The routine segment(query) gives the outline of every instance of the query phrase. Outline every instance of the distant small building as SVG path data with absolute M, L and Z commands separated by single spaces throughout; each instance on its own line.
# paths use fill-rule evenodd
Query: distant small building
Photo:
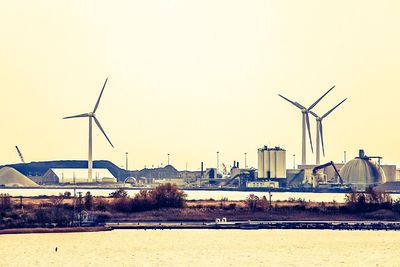
M 163 179 L 157 179 L 152 182 L 156 185 L 159 185 L 168 183 L 175 184 L 180 187 L 180 186 L 184 186 L 186 183 L 184 179 L 180 178 L 167 178 Z
M 83 168 L 81 169 L 65 168 L 67 169 L 57 168 L 50 168 L 43 176 L 43 184 L 63 184 L 70 183 L 68 184 L 81 183 L 88 183 L 88 169 Z M 93 182 L 98 183 L 114 183 L 118 180 L 113 176 L 109 170 L 105 168 L 101 168 L 97 169 L 96 168 L 92 170 L 93 178 Z
M 397 170 L 396 165 L 387 164 L 383 164 L 379 166 L 381 166 L 385 174 L 387 182 L 396 181 Z
M 249 188 L 279 188 L 280 186 L 279 182 L 278 181 L 262 180 L 257 180 L 253 181 L 249 181 L 246 183 L 246 187 Z
M 298 166 L 299 170 L 304 170 L 304 178 L 303 183 L 314 184 L 318 183 L 317 182 L 314 178 L 313 174 L 313 170 L 316 166 L 317 167 L 321 165 L 311 164 L 307 164 L 309 165 L 300 165 Z M 323 175 L 324 177 L 325 182 L 332 182 L 336 183 L 339 182 L 339 178 L 337 174 L 332 166 L 328 166 L 317 171 L 319 176 Z M 340 173 L 341 168 L 345 165 L 342 163 L 334 163 L 334 164 L 336 168 Z
M 186 179 L 193 179 L 202 178 L 202 172 L 200 171 L 192 171 L 184 170 L 179 172 L 179 177 Z
M 306 179 L 306 174 L 304 169 L 287 169 L 286 173 L 287 179 L 287 186 L 293 188 L 303 187 L 302 186 L 303 184 Z
M 216 179 L 218 177 L 217 174 L 217 168 L 207 168 L 205 172 L 204 177 L 210 179 Z

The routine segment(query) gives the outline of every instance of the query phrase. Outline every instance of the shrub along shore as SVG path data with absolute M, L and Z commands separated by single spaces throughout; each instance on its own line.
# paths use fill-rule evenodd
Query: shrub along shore
M 226 217 L 230 221 L 256 220 L 285 221 L 360 221 L 367 220 L 400 221 L 400 201 L 392 201 L 389 194 L 369 188 L 363 193 L 354 192 L 347 194 L 345 203 L 327 202 L 307 202 L 301 199 L 289 199 L 285 201 L 268 201 L 265 197 L 261 198 L 251 194 L 244 201 L 231 201 L 227 199 L 188 201 L 184 192 L 180 190 L 173 184 L 165 184 L 149 190 L 143 190 L 131 197 L 122 189 L 115 191 L 108 197 L 95 197 L 88 193 L 74 197 L 67 192 L 63 195 L 48 197 L 13 197 L 6 195 L 0 195 L 0 233 L 33 232 L 49 232 L 107 230 L 101 226 L 108 222 L 147 222 L 151 221 L 164 222 L 211 222 L 218 218 Z

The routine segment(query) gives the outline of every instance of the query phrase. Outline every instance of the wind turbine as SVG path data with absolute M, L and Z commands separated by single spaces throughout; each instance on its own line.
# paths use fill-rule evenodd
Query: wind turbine
M 89 142 L 88 163 L 88 182 L 92 182 L 92 171 L 93 167 L 92 154 L 92 120 L 94 120 L 98 127 L 104 135 L 112 147 L 114 147 L 110 140 L 103 129 L 95 114 L 98 108 L 103 92 L 107 82 L 108 78 L 105 81 L 98 99 L 96 103 L 92 112 L 71 116 L 66 117 L 62 118 L 65 119 L 87 117 L 89 118 Z
M 291 100 L 279 94 L 280 98 L 281 97 L 295 106 L 301 110 L 302 114 L 302 165 L 306 165 L 307 164 L 306 157 L 306 127 L 308 131 L 308 132 L 311 149 L 312 153 L 313 151 L 313 147 L 310 128 L 309 116 L 309 112 L 336 86 L 333 86 L 324 94 L 318 99 L 309 107 L 307 108 L 297 102 Z
M 320 163 L 320 142 L 322 145 L 322 149 L 324 157 L 325 155 L 324 142 L 323 135 L 323 131 L 322 120 L 325 118 L 338 107 L 344 102 L 348 99 L 346 98 L 343 100 L 327 112 L 324 115 L 320 117 L 317 114 L 312 111 L 309 112 L 316 118 L 316 164 L 319 165 Z

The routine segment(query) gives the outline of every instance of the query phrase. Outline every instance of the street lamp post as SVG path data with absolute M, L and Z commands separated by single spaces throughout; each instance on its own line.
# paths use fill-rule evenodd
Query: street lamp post
M 126 158 L 126 167 L 125 165 L 127 172 L 128 170 L 128 152 L 125 152 Z
M 293 156 L 293 169 L 296 169 L 295 154 L 294 153 Z
M 272 195 L 271 190 L 273 183 L 271 183 L 270 179 L 269 182 L 269 210 L 271 214 L 272 206 Z

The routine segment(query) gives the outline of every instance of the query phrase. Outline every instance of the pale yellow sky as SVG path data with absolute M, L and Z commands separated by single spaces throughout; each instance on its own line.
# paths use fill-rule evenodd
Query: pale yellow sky
M 321 114 L 345 97 L 350 99 L 324 121 L 326 156 L 322 161 L 342 161 L 344 149 L 348 151 L 348 159 L 356 155 L 358 148 L 364 148 L 368 154 L 381 155 L 386 163 L 400 163 L 399 121 L 400 53 L 400 1 L 231 1 L 208 0 L 195 1 L 8 1 L 0 6 L 1 37 L 0 48 L 0 121 L 1 125 L 0 164 L 19 162 L 14 146 L 19 145 L 27 161 L 62 159 L 87 159 L 87 119 L 65 120 L 61 117 L 90 111 L 93 107 L 105 78 L 110 78 L 97 114 L 115 147 L 111 148 L 98 129 L 94 129 L 94 159 L 108 159 L 123 166 L 125 150 L 130 153 L 130 169 L 165 163 L 169 152 L 173 165 L 183 170 L 187 161 L 189 169 L 198 169 L 202 160 L 206 166 L 215 165 L 216 151 L 220 151 L 221 161 L 229 165 L 234 159 L 243 162 L 243 153 L 247 151 L 249 165 L 256 166 L 256 149 L 264 145 L 278 145 L 287 149 L 289 168 L 292 164 L 291 154 L 296 154 L 299 164 L 301 151 L 301 113 L 278 97 L 278 92 L 307 106 L 335 83 L 336 89 L 314 109 Z M 315 122 L 312 120 L 312 135 L 315 143 Z M 316 157 L 308 153 L 308 162 L 313 163 Z

